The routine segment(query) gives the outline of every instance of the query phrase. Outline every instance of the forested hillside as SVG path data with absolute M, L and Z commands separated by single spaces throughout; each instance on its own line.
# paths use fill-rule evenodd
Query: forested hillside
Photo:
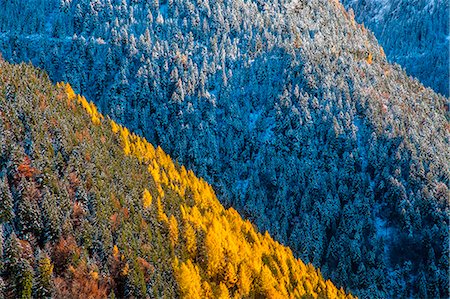
M 375 35 L 384 49 L 389 60 L 397 63 L 404 67 L 409 75 L 417 77 L 423 84 L 448 97 L 449 93 L 450 68 L 449 53 L 450 40 L 449 7 L 449 0 L 417 0 L 413 1 L 391 0 L 341 0 L 345 7 L 353 9 L 357 21 L 366 25 Z
M 172 160 L 160 147 L 155 148 L 145 140 L 98 113 L 96 107 L 84 98 L 76 95 L 68 84 L 51 85 L 46 74 L 26 65 L 10 65 L 0 59 L 0 201 L 0 298 L 11 298 L 254 298 L 354 298 L 323 279 L 319 271 L 294 258 L 290 250 L 276 242 L 267 234 L 261 235 L 248 221 L 244 221 L 234 209 L 224 209 L 216 198 L 210 185 Z
M 448 100 L 425 88 L 397 66 L 390 65 L 372 33 L 357 23 L 338 1 L 318 0 L 307 1 L 199 0 L 140 1 L 86 0 L 59 1 L 55 0 L 0 0 L 0 50 L 9 61 L 30 61 L 46 70 L 52 80 L 70 82 L 75 90 L 94 102 L 102 112 L 163 148 L 176 160 L 190 168 L 213 185 L 222 204 L 233 207 L 263 231 L 267 229 L 275 239 L 291 247 L 295 256 L 320 268 L 325 277 L 363 298 L 408 297 L 448 298 L 449 236 L 449 123 Z

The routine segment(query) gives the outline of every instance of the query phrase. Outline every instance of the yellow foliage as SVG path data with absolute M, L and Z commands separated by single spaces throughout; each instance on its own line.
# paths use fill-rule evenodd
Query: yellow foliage
M 113 257 L 116 259 L 120 258 L 119 257 L 119 251 L 117 245 L 114 245 L 113 250 Z
M 205 298 L 207 299 L 212 298 L 210 299 L 215 298 L 214 294 L 210 285 L 207 281 L 203 281 L 202 284 L 202 289 L 204 297 Z
M 263 265 L 261 270 L 260 277 L 260 286 L 261 290 L 264 295 L 265 298 L 285 298 L 274 288 L 277 284 L 277 282 L 273 276 L 271 272 L 267 266 Z
M 326 294 L 327 298 L 338 298 L 338 291 L 334 286 L 330 280 L 327 280 L 326 283 Z
M 192 226 L 188 221 L 184 225 L 184 233 L 183 233 L 185 241 L 185 248 L 187 252 L 190 256 L 191 258 L 195 257 L 195 256 L 197 252 L 197 244 L 196 235 L 194 230 Z
M 173 247 L 174 246 L 178 243 L 179 234 L 178 227 L 178 223 L 176 219 L 172 214 L 169 219 L 169 236 Z
M 117 124 L 113 121 L 111 119 L 110 123 L 112 131 L 114 134 L 118 133 L 120 128 L 118 124 Z
M 178 224 L 181 220 L 184 245 L 173 254 L 173 269 L 182 298 L 209 298 L 222 296 L 236 298 L 259 295 L 268 298 L 297 298 L 308 294 L 314 297 L 318 296 L 315 290 L 330 297 L 343 298 L 354 298 L 337 288 L 330 282 L 324 282 L 317 270 L 294 257 L 289 249 L 274 241 L 267 232 L 262 236 L 249 221 L 244 221 L 234 209 L 225 210 L 217 199 L 211 186 L 202 179 L 196 177 L 192 170 L 187 170 L 174 164 L 170 157 L 159 146 L 155 148 L 143 138 L 129 132 L 127 129 L 110 120 L 110 129 L 120 143 L 125 155 L 133 157 L 146 164 L 156 186 L 157 197 L 156 208 L 157 220 L 166 224 L 169 229 L 170 240 L 174 246 L 180 238 Z M 103 117 L 92 103 L 88 103 L 84 97 L 76 96 L 69 84 L 59 83 L 58 86 L 64 90 L 69 101 L 80 104 L 89 115 L 94 124 L 100 124 Z M 174 205 L 172 201 L 168 201 L 171 205 L 166 207 L 171 214 L 170 219 L 166 215 L 162 201 L 165 197 L 165 190 L 179 195 L 179 206 Z M 146 209 L 152 205 L 152 195 L 146 188 L 143 193 L 143 205 Z M 124 277 L 129 273 L 129 267 L 127 262 L 120 272 Z M 113 247 L 113 257 L 120 256 L 117 246 Z M 370 52 L 366 62 L 372 63 L 372 56 Z M 125 260 L 122 254 L 121 261 Z M 178 258 L 185 259 L 179 262 Z
M 159 194 L 160 198 L 164 198 L 165 194 L 164 190 L 163 189 L 159 183 L 157 186 L 157 190 Z
M 91 278 L 95 280 L 98 280 L 99 279 L 99 275 L 98 272 L 94 271 L 91 271 L 90 274 Z
M 219 286 L 217 298 L 220 299 L 229 299 L 230 297 L 229 291 L 225 284 L 221 283 L 220 282 Z
M 310 280 L 308 279 L 307 278 L 304 282 L 304 288 L 306 292 L 306 294 L 311 295 L 314 297 L 318 296 L 315 294 L 313 286 Z
M 40 275 L 50 280 L 53 273 L 54 266 L 51 262 L 50 258 L 46 257 L 45 257 L 39 260 L 39 267 Z
M 372 64 L 373 60 L 373 56 L 372 53 L 369 52 L 368 56 L 366 60 L 368 64 Z
M 192 299 L 203 298 L 202 286 L 201 279 L 198 268 L 190 261 L 192 260 L 188 260 L 185 262 L 178 266 L 176 261 L 174 267 L 176 277 L 178 282 L 181 295 L 184 298 L 188 298 Z
M 248 267 L 244 264 L 241 264 L 241 266 L 239 272 L 238 280 L 237 282 L 240 294 L 243 296 L 247 296 L 249 294 L 252 282 L 250 271 Z
M 61 82 L 57 84 L 58 87 L 63 88 L 67 96 L 69 101 L 75 101 L 81 104 L 82 106 L 91 117 L 92 122 L 97 125 L 99 125 L 103 116 L 98 111 L 96 107 L 92 102 L 88 103 L 86 99 L 83 97 L 79 95 L 75 95 L 75 94 L 70 84 Z
M 121 270 L 120 274 L 123 276 L 127 276 L 129 272 L 129 265 L 127 262 Z
M 157 219 L 158 221 L 168 223 L 168 218 L 164 211 L 164 210 L 160 197 L 158 197 L 157 202 Z
M 221 239 L 222 235 L 222 231 L 218 222 L 215 219 L 212 224 L 212 229 L 208 230 L 205 237 L 204 244 L 206 252 L 207 258 L 207 271 L 210 276 L 213 277 L 221 272 L 222 272 L 222 261 L 224 260 L 224 256 L 222 244 Z
M 236 283 L 238 279 L 234 266 L 229 262 L 226 265 L 224 270 L 225 270 L 224 276 L 225 283 L 228 288 L 232 288 Z
M 148 208 L 151 206 L 152 202 L 152 196 L 148 190 L 146 189 L 144 189 L 143 196 L 143 207 L 147 209 Z

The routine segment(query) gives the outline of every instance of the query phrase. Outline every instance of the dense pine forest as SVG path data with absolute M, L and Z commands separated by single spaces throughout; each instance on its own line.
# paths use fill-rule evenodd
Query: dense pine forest
M 0 298 L 7 298 L 241 298 L 354 298 L 323 279 L 321 273 L 312 266 L 294 258 L 291 251 L 273 240 L 267 233 L 261 235 L 249 221 L 244 221 L 234 209 L 224 209 L 216 198 L 210 185 L 173 160 L 159 147 L 155 148 L 147 141 L 98 113 L 95 106 L 73 92 L 69 84 L 52 85 L 45 73 L 27 65 L 11 65 L 0 59 L 0 200 Z
M 423 84 L 448 97 L 449 93 L 450 62 L 449 57 L 450 38 L 449 9 L 449 1 L 443 0 L 417 0 L 413 1 L 391 0 L 341 0 L 345 7 L 352 8 L 356 19 L 359 23 L 363 23 L 374 32 L 380 43 L 384 48 L 389 61 L 396 62 L 405 68 L 408 74 L 418 78 Z
M 263 231 L 267 230 L 276 240 L 290 247 L 296 257 L 319 268 L 326 279 L 362 298 L 447 298 L 449 294 L 449 196 L 450 127 L 449 101 L 407 74 L 400 66 L 390 64 L 372 32 L 356 22 L 351 14 L 336 0 L 289 1 L 285 0 L 157 0 L 153 1 L 131 0 L 0 0 L 0 51 L 7 60 L 16 63 L 24 61 L 45 69 L 53 82 L 69 82 L 74 90 L 94 102 L 100 112 L 164 149 L 176 161 L 210 182 L 224 207 L 232 207 Z M 124 179 L 130 178 L 124 166 Z

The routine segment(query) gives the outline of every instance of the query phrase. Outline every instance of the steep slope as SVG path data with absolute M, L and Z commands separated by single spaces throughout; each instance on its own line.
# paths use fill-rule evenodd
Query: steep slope
M 346 8 L 352 8 L 357 21 L 366 25 L 375 35 L 384 49 L 389 60 L 397 63 L 406 69 L 407 73 L 418 78 L 423 84 L 448 97 L 449 93 L 449 67 L 450 63 L 449 58 L 450 35 L 449 28 L 449 2 L 445 0 L 419 0 L 413 1 L 391 0 L 341 0 Z
M 176 0 L 164 1 L 139 1 L 79 0 L 65 1 L 21 0 L 13 1 L 0 0 L 2 11 L 0 49 L 10 61 L 29 61 L 46 69 L 54 81 L 67 81 L 116 121 L 142 134 L 154 144 L 161 145 L 172 157 L 212 183 L 222 203 L 235 208 L 263 231 L 267 229 L 277 240 L 290 246 L 296 256 L 322 269 L 324 276 L 365 298 L 408 297 L 448 297 L 449 153 L 448 101 L 407 76 L 399 67 L 390 65 L 372 33 L 356 23 L 338 1 L 237 0 L 209 1 Z
M 0 59 L 0 234 L 0 298 L 15 298 L 47 297 L 64 298 L 149 297 L 168 298 L 253 298 L 257 297 L 278 298 L 354 298 L 323 279 L 320 272 L 294 258 L 290 250 L 276 242 L 267 234 L 261 235 L 233 209 L 224 209 L 217 200 L 212 189 L 206 182 L 176 163 L 159 148 L 155 148 L 146 141 L 98 113 L 95 106 L 73 92 L 69 84 L 52 85 L 45 74 L 27 65 L 10 65 Z

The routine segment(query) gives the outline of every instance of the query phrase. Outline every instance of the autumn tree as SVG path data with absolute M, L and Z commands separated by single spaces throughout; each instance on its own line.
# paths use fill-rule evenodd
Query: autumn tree
M 34 272 L 33 274 L 33 269 L 27 259 L 21 259 L 21 261 L 19 265 L 19 273 L 17 277 L 17 290 L 18 298 L 23 299 L 31 299 L 32 297 L 33 279 Z
M 237 283 L 239 290 L 240 294 L 243 296 L 248 296 L 250 292 L 252 283 L 250 269 L 244 264 L 246 263 L 242 263 L 240 266 L 239 270 Z
M 185 248 L 187 252 L 191 258 L 194 258 L 197 252 L 197 243 L 196 234 L 194 229 L 190 223 L 189 221 L 185 221 L 184 225 L 183 234 L 183 238 L 185 242 Z
M 152 196 L 148 190 L 146 189 L 144 189 L 142 200 L 143 202 L 143 207 L 146 209 L 150 207 L 152 202 Z
M 52 294 L 53 284 L 52 280 L 53 272 L 53 266 L 49 257 L 45 254 L 41 254 L 38 261 L 37 273 L 36 282 L 36 296 L 39 298 L 50 298 Z
M 221 243 L 222 233 L 221 229 L 220 224 L 218 220 L 214 219 L 211 227 L 206 233 L 204 243 L 207 259 L 207 271 L 210 276 L 213 277 L 221 272 L 222 262 L 224 261 L 224 257 L 223 248 Z
M 169 218 L 169 235 L 171 242 L 173 248 L 178 242 L 179 233 L 178 228 L 178 223 L 176 219 L 172 214 Z
M 177 280 L 179 284 L 180 292 L 183 298 L 187 298 L 198 299 L 203 298 L 203 295 L 201 279 L 198 268 L 190 261 L 192 260 L 188 260 L 185 262 L 177 265 L 178 261 L 175 262 L 175 268 L 176 272 Z

